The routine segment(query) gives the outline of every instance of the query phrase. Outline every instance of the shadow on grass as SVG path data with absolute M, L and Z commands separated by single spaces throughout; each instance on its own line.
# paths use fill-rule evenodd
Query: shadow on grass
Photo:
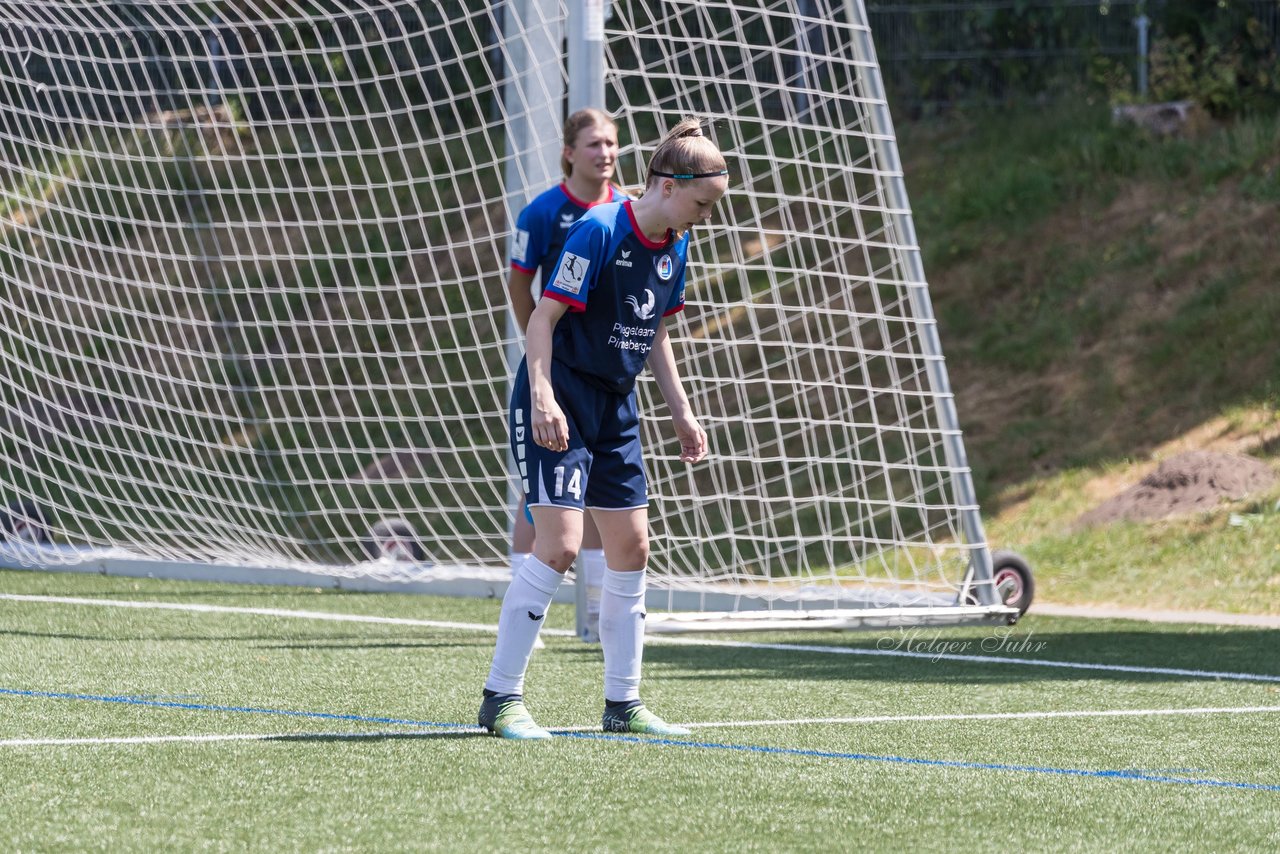
M 685 673 L 664 674 L 664 678 L 691 679 L 775 680 L 781 678 L 837 682 L 860 680 L 884 682 L 981 684 L 1095 680 L 1135 682 L 1219 681 L 1280 684 L 1280 631 L 1264 629 L 1197 630 L 1184 632 L 1149 630 L 1046 632 L 1001 629 L 982 634 L 913 630 L 854 636 L 828 634 L 768 639 L 772 647 L 735 647 L 653 643 L 645 647 L 645 663 L 675 668 Z M 763 639 L 747 639 L 744 643 L 765 643 Z
M 455 649 L 463 647 L 483 646 L 487 648 L 493 646 L 493 638 L 487 638 L 484 643 L 466 641 L 444 642 L 410 641 L 394 641 L 374 642 L 362 641 L 358 638 L 343 642 L 336 642 L 331 639 L 325 641 L 290 644 L 259 644 L 254 648 L 270 650 L 362 650 L 385 649 L 396 650 Z
M 15 630 L 0 630 L 0 637 L 43 639 L 116 644 L 163 643 L 248 643 L 261 650 L 317 650 L 418 649 L 451 649 L 493 646 L 493 637 L 455 638 L 447 641 L 403 638 L 373 641 L 364 636 L 356 635 L 343 636 L 321 635 L 310 636 L 301 634 L 282 635 L 191 635 L 169 634 L 139 635 L 115 635 Z M 449 630 L 441 629 L 434 632 L 441 635 Z
M 419 732 L 329 733 L 303 734 L 292 734 L 264 737 L 261 741 L 274 742 L 310 742 L 329 743 L 358 741 L 365 742 L 399 741 L 408 740 L 452 740 L 478 738 L 494 738 L 491 734 L 477 730 L 467 731 Z
M 39 575 L 53 585 L 44 589 L 20 591 L 25 595 L 63 597 L 67 596 L 130 599 L 141 597 L 160 600 L 181 598 L 220 599 L 239 599 L 260 597 L 266 589 L 272 598 L 303 598 L 316 599 L 341 595 L 362 595 L 360 591 L 342 590 L 323 584 L 294 586 L 253 584 L 238 585 L 226 584 L 207 585 L 202 582 L 177 579 L 159 579 L 95 573 L 68 573 L 35 569 L 15 569 L 4 567 L 0 569 L 0 579 L 9 574 L 26 579 Z M 73 578 L 85 583 L 76 583 L 74 594 L 66 590 L 71 584 L 52 583 Z M 153 588 L 162 584 L 180 584 L 182 589 L 158 590 Z

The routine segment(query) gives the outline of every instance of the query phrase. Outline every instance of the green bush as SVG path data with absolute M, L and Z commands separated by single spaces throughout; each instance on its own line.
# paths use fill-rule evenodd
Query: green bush
M 1201 0 L 1168 0 L 1157 18 L 1149 56 L 1149 101 L 1193 100 L 1215 117 L 1224 118 L 1251 112 L 1274 110 L 1280 106 L 1280 60 L 1266 28 L 1253 13 L 1255 5 L 1243 0 L 1218 0 L 1212 4 Z M 1136 101 L 1129 70 L 1117 62 L 1103 59 L 1094 65 L 1094 81 L 1106 89 L 1115 104 Z

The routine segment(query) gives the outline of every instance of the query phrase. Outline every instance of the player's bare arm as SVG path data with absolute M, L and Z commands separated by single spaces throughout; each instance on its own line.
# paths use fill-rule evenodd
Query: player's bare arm
M 654 348 L 649 357 L 649 363 L 664 399 L 671 413 L 673 425 L 681 446 L 680 459 L 688 464 L 702 460 L 707 455 L 707 435 L 693 414 L 676 365 L 673 349 L 665 325 L 659 327 L 655 336 Z
M 532 286 L 535 274 L 531 272 L 513 268 L 510 272 L 508 283 L 508 290 L 511 307 L 518 326 L 522 333 L 527 334 L 529 320 L 535 306 L 535 301 L 532 294 Z
M 530 315 L 526 333 L 526 353 L 531 395 L 531 427 L 534 440 L 538 445 L 554 451 L 562 451 L 568 448 L 568 432 L 567 421 L 555 398 L 551 378 L 552 335 L 556 325 L 567 310 L 567 305 L 556 300 L 542 299 Z

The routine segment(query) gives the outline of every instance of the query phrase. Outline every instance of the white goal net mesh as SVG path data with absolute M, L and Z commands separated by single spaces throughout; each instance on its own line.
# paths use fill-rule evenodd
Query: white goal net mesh
M 557 177 L 525 174 L 530 186 L 509 186 L 518 157 L 507 131 L 518 123 L 553 129 L 539 144 L 558 154 L 564 57 L 531 54 L 514 5 L 381 0 L 307 2 L 146 0 L 105 4 L 67 0 L 0 7 L 0 499 L 39 507 L 55 542 L 121 550 L 144 559 L 309 567 L 324 573 L 361 574 L 370 527 L 391 517 L 410 523 L 433 565 L 504 565 L 511 514 L 505 410 L 513 346 L 505 300 L 511 213 Z M 611 2 L 605 28 L 606 109 L 618 119 L 623 153 L 618 181 L 633 189 L 659 136 L 685 114 L 705 115 L 732 168 L 730 190 L 710 225 L 696 229 L 690 249 L 688 309 L 671 327 L 687 390 L 710 437 L 710 460 L 683 466 L 654 384 L 641 381 L 656 577 L 773 596 L 833 584 L 907 603 L 955 599 L 976 550 L 986 549 L 961 522 L 974 507 L 957 497 L 956 479 L 969 476 L 953 429 L 938 418 L 949 400 L 911 236 L 891 183 L 900 177 L 873 110 L 883 106 L 854 6 L 828 0 L 669 2 Z M 57 558 L 12 536 L 24 564 L 78 559 L 73 548 Z M 562 18 L 535 23 L 558 44 Z M 546 91 L 554 105 L 512 93 Z

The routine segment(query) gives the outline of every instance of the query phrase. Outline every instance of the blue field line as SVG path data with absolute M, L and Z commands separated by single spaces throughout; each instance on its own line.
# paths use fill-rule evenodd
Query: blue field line
M 1202 778 L 1188 778 L 1146 773 L 1134 769 L 1112 770 L 1093 770 L 951 760 L 929 759 L 856 753 L 836 752 L 808 749 L 746 745 L 653 738 L 601 733 L 587 733 L 552 730 L 556 736 L 578 739 L 616 741 L 639 744 L 814 758 L 887 763 L 918 767 L 935 767 L 971 770 L 989 770 L 1090 778 L 1116 779 L 1258 791 L 1280 792 L 1280 785 L 1260 784 Z
M 466 724 L 435 722 L 362 715 L 303 711 L 241 706 L 231 706 L 147 699 L 143 697 L 120 695 L 99 695 L 38 691 L 0 688 L 0 695 L 46 699 L 59 699 L 91 701 L 156 708 L 259 714 L 300 718 L 400 725 L 421 728 L 469 728 Z
M 811 758 L 887 763 L 915 767 L 930 767 L 1015 772 L 1088 778 L 1114 779 L 1270 792 L 1280 792 L 1280 785 L 1181 777 L 1145 772 L 1138 769 L 1096 770 L 891 756 L 806 749 L 695 741 L 561 730 L 550 730 L 557 737 L 649 745 Z M 450 722 L 430 721 L 374 716 L 153 700 L 135 696 L 113 696 L 0 688 L 0 695 L 41 699 L 60 699 L 115 703 L 142 707 L 271 715 L 298 718 L 401 725 L 422 729 L 446 728 L 475 729 L 472 725 Z

